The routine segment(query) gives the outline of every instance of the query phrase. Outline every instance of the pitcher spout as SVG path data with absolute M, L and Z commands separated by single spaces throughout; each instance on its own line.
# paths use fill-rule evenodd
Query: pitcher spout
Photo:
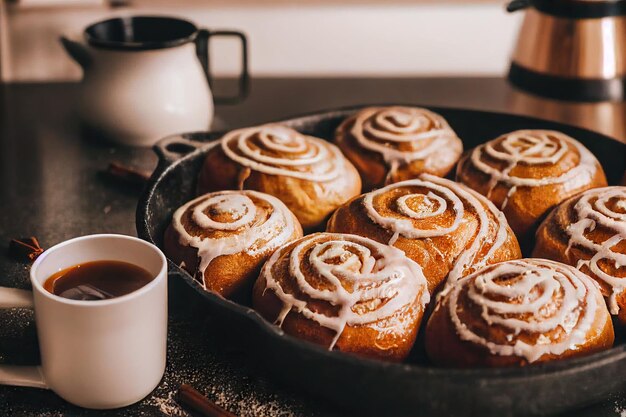
M 61 36 L 60 41 L 63 46 L 70 57 L 74 60 L 81 66 L 84 71 L 88 69 L 92 62 L 92 57 L 86 45 L 81 42 L 72 40 L 65 36 Z

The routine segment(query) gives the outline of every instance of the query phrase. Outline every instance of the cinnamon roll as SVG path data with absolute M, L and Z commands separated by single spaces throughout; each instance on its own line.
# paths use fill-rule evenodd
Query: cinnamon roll
M 303 135 L 292 129 L 279 125 L 264 125 L 233 131 L 227 134 L 208 152 L 199 176 L 198 191 L 202 193 L 228 189 L 250 189 L 260 191 L 280 198 L 295 215 L 306 230 L 322 227 L 330 214 L 341 204 L 360 193 L 361 181 L 357 171 L 336 146 L 321 139 Z
M 573 266 L 590 276 L 598 282 L 604 295 L 607 299 L 611 314 L 618 315 L 621 323 L 626 324 L 626 187 L 616 186 L 589 190 L 566 201 L 553 210 L 539 228 L 536 237 L 536 245 L 533 252 L 533 256 L 556 260 Z
M 425 332 L 425 345 L 428 356 L 437 365 L 452 367 L 488 367 L 517 366 L 583 355 L 610 348 L 614 340 L 613 326 L 601 293 L 593 280 L 571 266 L 543 259 L 525 259 L 505 262 L 489 266 L 457 281 L 443 291 L 427 324 Z
M 337 145 L 358 169 L 366 189 L 370 189 L 416 177 L 420 174 L 427 173 L 443 177 L 449 173 L 461 155 L 463 148 L 461 141 L 442 116 L 424 108 L 395 106 L 391 107 L 372 107 L 363 109 L 347 119 L 337 128 L 335 136 Z
M 453 281 L 489 264 L 521 257 L 519 245 L 504 216 L 488 199 L 460 184 L 424 173 L 420 178 L 390 185 L 355 198 L 337 210 L 328 222 L 328 231 L 357 234 L 371 238 L 379 242 L 391 245 L 402 250 L 422 267 L 429 284 L 429 289 L 432 293 L 446 278 Z
M 605 175 L 598 161 L 584 146 L 574 139 L 560 132 L 545 130 L 521 130 L 506 134 L 475 148 L 459 162 L 457 169 L 457 180 L 489 198 L 498 207 L 504 212 L 512 228 L 525 247 L 542 218 L 552 208 L 569 197 L 588 189 L 607 185 Z
M 206 289 L 231 298 L 248 294 L 264 262 L 276 248 L 302 236 L 302 229 L 296 218 L 281 201 L 272 196 L 254 191 L 223 191 L 203 195 L 187 203 L 175 211 L 172 221 L 165 233 L 164 242 L 164 251 L 173 262 L 180 265 L 199 280 Z
M 399 361 L 405 358 L 411 349 L 429 297 L 425 279 L 420 267 L 397 249 L 360 236 L 324 233 L 316 233 L 286 245 L 276 251 L 264 266 L 253 290 L 253 306 L 263 317 L 278 324 L 288 334 L 334 349 L 363 356 L 393 361 Z

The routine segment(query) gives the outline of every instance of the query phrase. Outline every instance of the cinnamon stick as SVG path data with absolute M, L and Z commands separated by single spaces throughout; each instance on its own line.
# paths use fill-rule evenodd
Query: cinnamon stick
M 144 171 L 131 167 L 129 167 L 118 162 L 111 162 L 104 173 L 108 176 L 114 179 L 128 184 L 137 185 L 142 185 L 146 183 L 150 177 L 151 173 Z
M 179 388 L 177 397 L 178 401 L 183 407 L 196 412 L 205 417 L 237 417 L 235 415 L 217 405 L 192 387 L 186 384 L 182 384 Z

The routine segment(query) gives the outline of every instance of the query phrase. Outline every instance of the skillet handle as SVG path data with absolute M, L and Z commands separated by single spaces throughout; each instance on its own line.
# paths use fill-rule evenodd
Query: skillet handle
M 172 135 L 161 140 L 156 144 L 154 146 L 154 150 L 159 157 L 161 163 L 165 163 L 168 165 L 188 154 L 206 145 L 208 143 L 190 139 L 182 135 Z
M 168 136 L 158 141 L 153 147 L 154 152 L 158 155 L 158 164 L 143 191 L 138 203 L 136 211 L 136 224 L 138 236 L 143 239 L 152 242 L 159 241 L 159 238 L 152 235 L 152 231 L 149 221 L 151 216 L 149 207 L 151 199 L 156 187 L 157 181 L 162 175 L 171 165 L 185 156 L 201 148 L 211 146 L 216 143 L 216 139 L 222 136 L 221 132 L 212 133 L 208 132 L 193 132 Z

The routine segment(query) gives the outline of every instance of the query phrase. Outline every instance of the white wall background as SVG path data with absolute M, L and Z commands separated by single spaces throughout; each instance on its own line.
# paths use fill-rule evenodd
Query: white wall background
M 214 29 L 225 28 L 242 30 L 248 35 L 250 46 L 250 63 L 253 75 L 294 76 L 403 76 L 426 75 L 499 75 L 505 71 L 522 14 L 511 15 L 504 12 L 504 2 L 472 3 L 403 2 L 387 5 L 382 2 L 348 3 L 341 5 L 311 1 L 300 5 L 287 2 L 247 2 L 243 4 L 224 2 L 192 2 L 186 5 L 159 3 L 155 5 L 146 0 L 129 8 L 112 10 L 104 6 L 76 7 L 69 8 L 28 6 L 28 2 L 5 5 L 2 49 L 3 79 L 12 81 L 55 80 L 78 79 L 81 71 L 66 57 L 57 40 L 59 33 L 79 33 L 86 24 L 114 15 L 135 14 L 169 14 L 188 18 L 199 25 Z M 217 74 L 232 74 L 237 70 L 238 54 L 236 41 L 213 41 L 212 66 Z

